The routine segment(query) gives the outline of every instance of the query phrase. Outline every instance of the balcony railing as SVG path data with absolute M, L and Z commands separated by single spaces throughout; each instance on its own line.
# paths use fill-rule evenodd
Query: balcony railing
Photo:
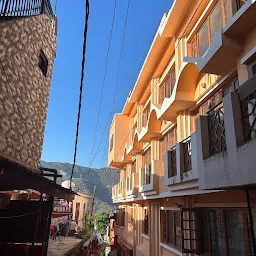
M 168 167 L 168 178 L 173 177 L 177 175 L 177 168 L 176 153 L 176 146 L 175 146 L 170 149 L 171 159 L 171 165 L 169 169 Z
M 218 153 L 222 152 L 226 150 L 226 139 L 224 121 L 224 108 L 221 102 L 211 110 L 208 113 L 208 123 L 209 139 L 210 155 L 214 155 Z
M 192 166 L 191 153 L 191 138 L 189 135 L 189 137 L 182 141 L 183 146 L 184 160 L 184 172 L 188 172 L 188 171 L 192 170 Z
M 248 92 L 246 94 L 242 94 L 240 93 L 241 116 L 242 116 L 241 119 L 243 127 L 244 142 L 247 142 L 251 140 L 256 138 L 256 75 L 253 79 L 255 84 L 254 86 L 251 86 L 251 90 L 244 90 Z
M 151 164 L 147 164 L 149 165 L 145 165 L 144 168 L 144 173 L 145 177 L 144 180 L 144 184 L 146 185 L 151 183 Z
M 0 1 L 0 17 L 17 17 L 32 16 L 39 15 L 44 13 L 48 15 L 49 17 L 53 19 L 55 17 L 54 16 L 51 5 L 50 0 L 4 0 Z

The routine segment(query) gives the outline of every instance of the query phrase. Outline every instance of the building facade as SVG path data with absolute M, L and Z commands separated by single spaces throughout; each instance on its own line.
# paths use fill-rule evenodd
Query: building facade
M 119 204 L 116 220 L 116 238 L 118 255 L 148 255 L 152 256 L 179 255 L 205 255 L 209 256 L 248 255 L 256 255 L 255 245 L 256 225 L 256 170 L 255 166 L 256 142 L 256 3 L 252 0 L 195 0 L 189 1 L 175 0 L 169 12 L 164 15 L 133 89 L 127 99 L 122 112 L 115 115 L 110 130 L 108 163 L 110 167 L 120 169 L 120 182 L 112 188 L 112 201 Z

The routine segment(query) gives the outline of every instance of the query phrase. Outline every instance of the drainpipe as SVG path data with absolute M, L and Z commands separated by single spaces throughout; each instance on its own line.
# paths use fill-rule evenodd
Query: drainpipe
M 255 240 L 254 225 L 252 212 L 250 200 L 250 197 L 248 189 L 247 188 L 245 189 L 247 201 L 249 214 L 250 228 L 252 238 L 253 248 L 253 253 L 254 251 L 253 255 L 256 255 L 256 249 Z

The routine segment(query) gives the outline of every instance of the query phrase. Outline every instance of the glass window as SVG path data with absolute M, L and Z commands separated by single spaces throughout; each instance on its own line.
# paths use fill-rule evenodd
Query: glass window
M 208 22 L 206 21 L 203 25 L 199 31 L 198 36 L 199 53 L 200 58 L 201 57 L 205 54 L 209 47 L 208 30 Z
M 214 209 L 209 211 L 210 238 L 211 248 L 211 256 L 224 256 L 228 255 L 235 256 L 250 255 L 250 242 L 245 240 L 250 236 L 246 233 L 251 229 L 247 229 L 248 225 L 246 222 L 247 218 L 247 214 L 245 210 L 235 209 L 218 209 Z
M 150 106 L 148 103 L 148 106 L 144 109 L 142 117 L 143 118 L 142 122 L 143 121 L 142 123 L 143 127 L 146 127 L 148 120 L 150 112 Z
M 176 139 L 177 141 L 176 133 L 177 131 L 175 127 L 174 129 L 166 134 L 163 138 L 161 142 L 162 158 L 163 161 L 164 159 L 164 153 L 168 150 L 169 150 L 176 145 Z
M 149 225 L 148 210 L 146 209 L 144 209 L 144 213 L 143 226 L 143 233 L 147 235 L 149 234 Z
M 160 89 L 159 100 L 160 104 L 162 104 L 164 100 L 164 98 L 170 98 L 175 85 L 176 79 L 175 66 L 174 66 L 168 77 L 163 84 L 159 89 Z
M 256 73 L 256 60 L 252 62 L 248 65 L 248 71 L 249 77 L 251 77 L 255 75 Z
M 164 211 L 161 211 L 161 241 L 166 244 L 170 245 L 174 247 L 181 248 L 182 243 L 181 228 L 181 212 L 179 211 L 173 211 L 168 210 Z
M 211 40 L 212 40 L 217 32 L 221 29 L 223 25 L 222 16 L 221 2 L 219 1 L 216 5 L 214 9 L 210 15 L 210 30 Z

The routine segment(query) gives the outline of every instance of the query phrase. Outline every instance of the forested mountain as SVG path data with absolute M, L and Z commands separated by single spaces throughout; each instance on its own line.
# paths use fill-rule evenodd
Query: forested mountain
M 113 210 L 114 206 L 111 199 L 112 193 L 111 188 L 119 182 L 119 170 L 104 168 L 98 169 L 79 166 L 76 166 L 74 172 L 74 177 L 73 181 L 74 181 L 76 185 L 75 187 L 75 191 L 84 193 L 85 194 L 93 194 L 93 190 L 95 185 L 97 187 L 96 196 L 96 208 L 95 208 L 97 212 L 101 211 L 108 212 Z M 49 162 L 41 161 L 41 167 L 52 168 L 57 170 L 64 176 L 57 182 L 60 183 L 65 180 L 69 180 L 71 172 L 72 166 L 70 163 L 53 162 Z

